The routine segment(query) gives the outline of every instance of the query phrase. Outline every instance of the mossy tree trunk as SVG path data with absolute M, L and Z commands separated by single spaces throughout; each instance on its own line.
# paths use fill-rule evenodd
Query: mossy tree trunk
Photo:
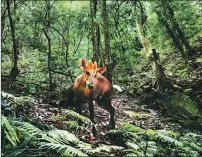
M 158 17 L 159 22 L 164 26 L 165 26 L 166 29 L 169 37 L 172 38 L 174 46 L 176 47 L 184 58 L 186 57 L 185 50 L 184 52 L 183 46 L 180 42 L 178 37 L 177 37 L 175 33 L 172 29 L 167 20 L 165 19 L 160 11 L 156 11 L 156 13 Z
M 171 2 L 170 2 L 163 0 L 164 1 L 156 2 L 157 6 L 155 10 L 156 13 L 158 17 L 159 21 L 166 29 L 168 33 L 168 34 L 171 38 L 172 39 L 175 46 L 177 48 L 184 58 L 187 58 L 193 55 L 193 49 L 190 45 L 183 31 L 180 27 L 178 23 L 177 22 L 174 12 L 173 8 L 171 6 Z
M 144 48 L 145 55 L 149 61 L 152 67 L 153 74 L 155 75 L 155 81 L 157 84 L 157 88 L 158 86 L 159 91 L 164 92 L 165 92 L 166 89 L 171 89 L 172 85 L 171 84 L 166 77 L 163 69 L 159 61 L 160 61 L 159 55 L 157 54 L 156 50 L 152 48 L 150 42 L 145 35 L 144 30 L 143 32 L 143 27 L 142 22 L 136 22 L 140 39 Z
M 170 5 L 166 5 L 166 6 L 171 17 L 171 18 L 173 25 L 174 31 L 175 29 L 178 34 L 178 38 L 179 36 L 184 46 L 187 51 L 187 55 L 188 57 L 192 55 L 193 50 L 188 41 L 186 37 L 185 36 L 185 35 L 177 22 L 174 16 L 175 16 L 174 13 L 174 12 Z

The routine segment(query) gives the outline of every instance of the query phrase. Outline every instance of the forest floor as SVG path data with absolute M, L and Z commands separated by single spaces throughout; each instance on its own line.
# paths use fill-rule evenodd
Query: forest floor
M 121 95 L 119 96 L 115 96 L 112 100 L 112 106 L 115 108 L 116 112 L 115 114 L 116 128 L 121 128 L 121 122 L 126 122 L 134 125 L 141 128 L 146 129 L 152 129 L 156 130 L 161 129 L 171 129 L 179 127 L 179 126 L 173 123 L 163 122 L 163 118 L 159 112 L 152 109 L 147 109 L 142 106 L 138 106 L 138 101 L 129 97 L 125 95 Z M 18 109 L 18 114 L 27 117 L 43 126 L 48 126 L 46 127 L 52 126 L 57 127 L 55 128 L 66 130 L 66 126 L 64 125 L 64 121 L 72 120 L 65 117 L 66 110 L 58 106 L 56 102 L 52 103 L 44 103 L 42 99 L 33 99 L 30 102 Z M 98 133 L 96 137 L 93 137 L 93 133 L 85 132 L 78 134 L 78 132 L 73 132 L 81 139 L 85 141 L 89 142 L 93 144 L 111 144 L 109 140 L 106 139 L 104 135 L 107 131 L 109 119 L 109 112 L 103 109 L 94 103 L 95 117 L 95 126 Z M 83 115 L 88 118 L 89 118 L 88 104 L 83 104 Z

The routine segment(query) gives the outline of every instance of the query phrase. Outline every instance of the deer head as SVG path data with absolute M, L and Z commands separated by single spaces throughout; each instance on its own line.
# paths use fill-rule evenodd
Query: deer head
M 82 76 L 83 74 L 83 78 L 86 83 L 86 85 L 89 89 L 93 89 L 95 84 L 94 82 L 97 81 L 94 79 L 98 79 L 106 70 L 106 67 L 103 67 L 99 68 L 98 69 L 97 64 L 95 61 L 94 63 L 90 61 L 87 64 L 85 60 L 86 59 L 81 59 L 81 67 L 83 71 Z

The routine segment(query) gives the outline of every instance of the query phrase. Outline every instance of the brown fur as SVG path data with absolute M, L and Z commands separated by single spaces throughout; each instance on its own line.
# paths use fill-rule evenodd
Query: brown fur
M 99 106 L 108 111 L 109 111 L 110 115 L 110 120 L 109 129 L 114 129 L 115 127 L 115 123 L 114 116 L 115 110 L 112 106 L 111 104 L 112 92 L 112 86 L 108 80 L 101 74 L 106 71 L 106 68 L 97 68 L 97 64 L 95 62 L 94 64 L 90 62 L 86 63 L 84 59 L 82 59 L 81 62 L 81 68 L 83 69 L 83 73 L 79 76 L 77 78 L 75 81 L 72 89 L 76 98 L 79 113 L 82 114 L 81 108 L 81 104 L 85 102 L 89 103 L 90 117 L 91 120 L 94 124 L 94 112 L 93 101 L 95 101 Z M 88 85 L 89 83 L 93 84 L 93 88 L 89 89 Z M 93 133 L 96 134 L 96 131 L 94 127 L 93 129 Z

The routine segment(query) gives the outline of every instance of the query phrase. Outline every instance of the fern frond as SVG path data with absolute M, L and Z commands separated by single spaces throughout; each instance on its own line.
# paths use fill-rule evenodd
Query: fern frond
M 91 131 L 85 127 L 78 125 L 79 124 L 75 121 L 66 121 L 62 122 L 66 125 L 67 125 L 68 128 L 75 131 L 84 131 L 90 133 Z
M 44 139 L 46 139 L 47 135 L 52 138 L 57 142 L 59 142 L 67 144 L 71 143 L 76 145 L 77 143 L 78 145 L 79 140 L 75 135 L 65 130 L 50 130 L 52 131 L 48 131 L 46 136 L 43 136 Z
M 46 142 L 41 142 L 41 144 L 40 148 L 46 148 L 52 150 L 53 150 L 59 153 L 63 156 L 76 156 L 74 155 L 82 156 L 86 156 L 88 155 L 84 153 L 80 150 L 75 147 L 79 144 L 79 139 L 73 134 L 67 131 L 63 130 L 50 130 L 52 131 L 48 131 L 46 135 L 45 133 L 42 137 L 42 140 Z
M 78 148 L 83 151 L 87 153 L 89 151 L 87 150 L 92 150 L 93 149 L 91 144 L 83 142 L 84 141 L 79 141 L 79 143 L 77 145 Z
M 130 139 L 136 136 L 137 135 L 131 132 L 127 132 L 126 130 L 111 130 L 109 131 L 104 135 L 110 138 L 111 139 L 118 139 L 123 140 Z
M 158 130 L 157 133 L 157 138 L 162 142 L 173 145 L 178 147 L 182 147 L 183 146 L 182 142 L 181 142 L 178 140 L 172 137 L 170 137 L 171 135 L 167 132 L 169 131 L 163 130 Z
M 13 124 L 16 125 L 16 126 L 18 130 L 22 135 L 22 136 L 26 141 L 30 141 L 34 143 L 31 144 L 37 143 L 35 142 L 39 139 L 38 138 L 42 136 L 44 132 L 38 128 L 31 124 L 27 122 L 13 121 Z
M 76 148 L 73 147 L 73 146 L 57 143 L 44 143 L 40 148 L 50 149 L 55 151 L 59 153 L 63 156 L 70 156 L 68 155 L 77 156 L 75 155 L 82 156 L 89 156 L 78 149 Z
M 128 142 L 130 141 L 126 142 L 126 146 L 127 145 L 129 149 L 136 150 L 137 151 L 140 147 L 136 144 L 132 142 Z
M 5 134 L 7 139 L 8 139 L 13 146 L 16 146 L 19 141 L 19 138 L 18 137 L 15 129 L 14 126 L 12 126 L 7 118 L 8 117 L 6 117 L 2 115 L 1 116 L 1 124 L 2 130 L 3 130 Z
M 123 129 L 127 130 L 126 131 L 139 134 L 140 133 L 144 133 L 144 130 L 129 123 L 125 122 L 120 122 L 121 126 L 122 124 Z

